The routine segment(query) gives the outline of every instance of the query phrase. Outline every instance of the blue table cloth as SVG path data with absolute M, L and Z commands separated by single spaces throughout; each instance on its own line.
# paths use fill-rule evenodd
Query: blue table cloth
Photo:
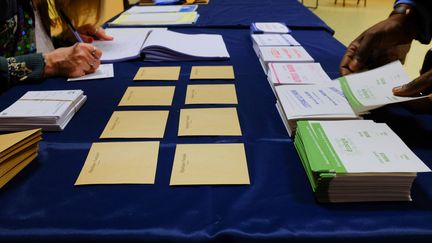
M 283 22 L 292 28 L 311 29 L 323 29 L 333 33 L 334 31 L 323 21 L 319 17 L 312 13 L 309 9 L 304 7 L 298 0 L 215 0 L 206 5 L 199 5 L 198 12 L 200 16 L 196 24 L 197 26 L 214 27 L 218 26 L 231 27 L 249 27 L 250 23 L 255 22 Z
M 63 132 L 44 133 L 39 157 L 0 191 L 0 242 L 50 242 L 71 241 L 172 242 L 195 242 L 202 241 L 225 242 L 286 241 L 309 242 L 355 242 L 391 240 L 397 242 L 405 242 L 414 239 L 418 242 L 432 242 L 432 175 L 420 174 L 414 183 L 412 193 L 414 202 L 402 202 L 333 204 L 319 204 L 315 199 L 298 156 L 275 107 L 275 98 L 252 48 L 249 31 L 245 29 L 198 29 L 186 28 L 175 30 L 184 33 L 199 33 L 222 34 L 231 57 L 230 61 L 216 62 L 149 63 L 136 61 L 115 64 L 115 79 L 65 83 L 65 79 L 49 79 L 40 84 L 19 85 L 0 95 L 0 110 L 4 109 L 29 90 L 83 89 L 88 99 Z M 152 139 L 114 139 L 102 140 L 98 138 L 112 113 L 117 110 L 146 110 L 150 109 L 166 109 L 170 111 L 165 137 L 161 140 L 155 185 L 117 185 L 73 186 L 93 142 L 110 141 L 148 141 Z M 169 181 L 176 144 L 187 143 L 227 143 L 240 142 L 245 144 L 251 184 L 243 186 L 189 186 L 169 187 Z M 210 107 L 183 105 L 188 83 L 235 83 L 239 102 L 237 106 L 243 137 L 223 137 L 177 138 L 179 110 L 186 107 Z M 389 123 L 427 165 L 432 166 L 432 143 L 428 142 L 432 135 L 432 116 L 428 114 L 418 115 L 398 104 L 374 111 L 370 118 Z M 297 31 L 292 34 L 324 68 L 332 78 L 338 77 L 338 63 L 346 48 L 325 31 Z M 116 107 L 128 86 L 144 86 L 149 85 L 176 85 L 173 107 Z M 218 65 L 233 64 L 236 77 L 235 81 L 188 81 L 191 65 Z M 135 82 L 131 80 L 140 66 L 168 66 L 181 65 L 181 74 L 179 82 Z

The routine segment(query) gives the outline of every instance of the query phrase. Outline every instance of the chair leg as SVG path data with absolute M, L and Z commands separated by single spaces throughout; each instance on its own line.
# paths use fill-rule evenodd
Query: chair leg
M 335 0 L 334 4 L 337 4 L 337 0 Z
M 343 7 L 345 7 L 345 0 L 343 0 Z
M 366 0 L 364 0 L 364 7 L 366 7 Z

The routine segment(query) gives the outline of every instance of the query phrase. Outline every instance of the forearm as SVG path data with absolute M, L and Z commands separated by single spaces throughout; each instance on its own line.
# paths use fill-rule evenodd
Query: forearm
M 396 0 L 394 6 L 402 4 L 406 4 L 412 6 L 418 19 L 418 34 L 416 37 L 417 40 L 424 44 L 428 44 L 432 37 L 432 1 L 428 0 Z
M 0 57 L 0 75 L 1 81 L 0 86 L 0 90 L 4 90 L 17 83 L 21 82 L 25 82 L 38 81 L 42 79 L 44 71 L 45 63 L 42 54 L 36 53 L 38 54 L 32 54 L 14 57 L 8 58 Z

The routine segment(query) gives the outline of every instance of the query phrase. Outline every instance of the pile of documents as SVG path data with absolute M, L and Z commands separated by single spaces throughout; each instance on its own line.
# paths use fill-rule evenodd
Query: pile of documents
M 405 144 L 386 124 L 382 124 L 367 120 L 355 120 L 353 121 L 302 121 L 298 123 L 297 134 L 295 140 L 295 145 L 318 201 L 323 202 L 350 202 L 373 201 L 411 201 L 410 189 L 417 172 L 430 172 L 430 170 Z
M 330 82 L 324 77 L 321 84 L 306 85 L 305 84 L 292 84 L 287 66 L 281 69 L 279 65 L 290 65 L 288 64 L 270 64 L 270 82 L 284 80 L 288 85 L 277 85 L 273 84 L 277 99 L 276 105 L 290 136 L 294 133 L 297 120 L 330 120 L 355 119 L 373 109 L 389 104 L 425 98 L 423 97 L 402 97 L 394 96 L 392 92 L 392 88 L 409 82 L 410 80 L 405 72 L 401 63 L 397 61 L 375 69 L 361 73 L 349 75 Z M 306 75 L 297 75 L 298 79 L 307 81 L 309 76 L 313 76 L 312 72 Z
M 411 81 L 399 60 L 380 67 L 366 72 L 349 75 L 338 79 L 342 87 L 344 93 L 354 110 L 358 114 L 364 114 L 370 110 L 375 109 L 388 104 L 396 103 L 425 98 L 425 96 L 421 97 L 401 97 L 393 95 L 392 88 L 398 86 L 405 84 Z
M 113 26 L 144 26 L 179 25 L 192 24 L 196 22 L 199 17 L 199 15 L 196 11 L 198 7 L 197 5 L 167 5 L 165 6 L 134 6 L 123 13 L 117 18 L 108 25 Z
M 45 131 L 62 131 L 74 115 L 86 101 L 86 96 L 84 95 L 82 90 L 56 90 L 54 91 L 30 91 L 25 94 L 17 101 L 0 113 L 0 131 L 19 131 L 34 128 L 41 128 Z
M 41 134 L 42 134 L 40 129 L 34 129 L 36 130 L 31 130 L 20 132 L 10 134 L 0 135 L 0 189 L 32 161 L 37 157 L 38 153 L 38 144 L 41 139 Z
M 276 105 L 277 108 L 290 136 L 294 135 L 297 125 L 297 121 L 302 120 L 330 120 L 353 119 L 358 119 L 358 116 L 354 112 L 343 94 L 341 89 L 336 85 L 280 85 L 275 88 L 278 99 Z
M 105 63 L 110 62 L 115 62 L 140 58 L 143 57 L 145 61 L 182 61 L 205 60 L 226 60 L 230 58 L 224 41 L 221 35 L 203 34 L 195 34 L 191 35 L 174 32 L 162 28 L 158 29 L 136 28 L 109 28 L 105 30 L 107 34 L 114 37 L 114 41 L 95 41 L 93 44 L 102 50 L 102 54 L 101 61 Z

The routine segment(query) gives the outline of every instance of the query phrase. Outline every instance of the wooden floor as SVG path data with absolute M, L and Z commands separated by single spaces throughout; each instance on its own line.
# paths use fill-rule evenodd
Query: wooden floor
M 325 21 L 329 26 L 335 30 L 335 38 L 347 46 L 353 40 L 366 29 L 378 22 L 387 18 L 393 7 L 394 0 L 367 0 L 367 5 L 365 8 L 362 0 L 357 7 L 357 0 L 345 0 L 346 4 L 344 8 L 342 5 L 343 0 L 338 0 L 338 4 L 334 5 L 334 0 L 319 0 L 319 7 L 312 11 Z M 411 78 L 417 77 L 425 54 L 428 49 L 432 47 L 431 45 L 423 45 L 416 41 L 415 41 L 412 46 L 405 65 L 406 70 Z M 304 0 L 304 5 L 315 5 L 315 0 Z

